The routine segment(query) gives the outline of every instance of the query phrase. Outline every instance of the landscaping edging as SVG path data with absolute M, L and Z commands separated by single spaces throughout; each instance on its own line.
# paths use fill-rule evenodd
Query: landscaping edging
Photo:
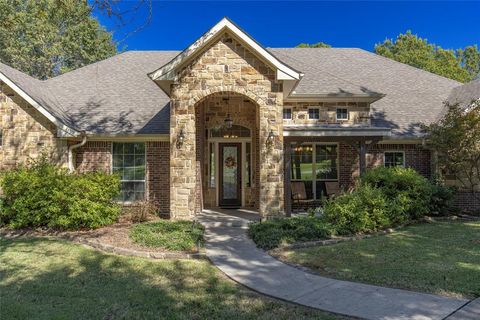
M 0 230 L 0 237 L 8 239 L 13 239 L 21 237 L 36 237 L 53 238 L 71 241 L 71 242 L 84 245 L 102 252 L 111 253 L 122 256 L 131 256 L 152 259 L 206 259 L 205 253 L 201 252 L 192 253 L 174 252 L 156 252 L 136 250 L 119 247 L 79 237 L 67 235 L 44 235 L 34 231 L 3 230 Z

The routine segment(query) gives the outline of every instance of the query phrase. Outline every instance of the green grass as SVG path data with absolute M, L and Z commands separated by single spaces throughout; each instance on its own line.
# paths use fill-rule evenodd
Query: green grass
M 278 253 L 281 259 L 306 266 L 325 276 L 391 287 L 403 288 L 438 294 L 471 298 L 480 296 L 480 222 L 439 222 L 410 226 L 396 231 L 391 234 L 328 246 L 285 251 Z
M 0 238 L 0 314 L 2 319 L 259 319 L 312 319 L 333 320 L 342 318 L 318 311 L 280 302 L 254 294 L 224 277 L 215 267 L 206 261 L 172 260 L 155 261 L 131 257 L 123 257 L 101 253 L 78 245 L 56 240 L 32 238 L 28 239 L 7 240 Z
M 199 223 L 190 221 L 182 221 L 162 220 L 157 222 L 138 224 L 133 226 L 129 233 L 130 237 L 134 242 L 144 246 L 150 247 L 161 248 L 171 251 L 194 251 L 197 249 L 197 245 L 203 245 L 203 235 L 204 229 Z

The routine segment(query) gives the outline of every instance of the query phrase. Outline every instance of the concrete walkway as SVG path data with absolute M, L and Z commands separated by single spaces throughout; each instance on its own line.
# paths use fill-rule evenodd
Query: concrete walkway
M 459 300 L 433 295 L 331 279 L 305 272 L 281 262 L 256 247 L 246 234 L 249 220 L 215 211 L 206 210 L 197 218 L 206 228 L 206 253 L 209 259 L 222 271 L 231 278 L 249 288 L 272 297 L 323 310 L 345 315 L 368 319 L 396 320 L 411 319 L 419 320 L 428 319 L 444 319 L 465 305 L 469 300 Z

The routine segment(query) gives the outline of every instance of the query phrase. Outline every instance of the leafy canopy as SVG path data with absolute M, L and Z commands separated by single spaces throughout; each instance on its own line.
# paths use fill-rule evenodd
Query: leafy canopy
M 464 49 L 450 50 L 452 49 L 444 49 L 414 34 L 409 30 L 404 34 L 399 34 L 395 40 L 387 39 L 382 43 L 376 44 L 375 51 L 378 54 L 397 61 L 452 79 L 463 82 L 467 82 L 477 77 L 480 71 L 480 52 L 477 46 L 469 46 Z
M 327 44 L 323 42 L 319 42 L 317 43 L 311 44 L 305 43 L 301 43 L 295 47 L 299 48 L 331 48 L 331 45 Z
M 474 191 L 480 187 L 480 101 L 475 101 L 471 106 L 467 108 L 456 105 L 446 105 L 448 109 L 443 118 L 437 122 L 425 127 L 428 137 L 429 144 L 439 153 L 438 164 L 442 171 L 453 174 L 462 185 L 463 189 Z
M 0 51 L 0 61 L 39 79 L 46 79 L 96 61 L 104 59 L 116 54 L 117 50 L 116 44 L 112 39 L 111 33 L 107 32 L 91 14 L 91 9 L 87 1 L 67 0 L 0 0 Z

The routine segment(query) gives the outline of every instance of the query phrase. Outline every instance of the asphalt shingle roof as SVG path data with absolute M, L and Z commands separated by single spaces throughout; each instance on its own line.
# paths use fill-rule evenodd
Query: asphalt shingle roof
M 168 96 L 148 77 L 148 73 L 167 63 L 179 53 L 178 51 L 129 51 L 45 81 L 37 80 L 0 63 L 0 71 L 65 124 L 79 131 L 84 130 L 91 134 L 169 134 L 170 109 Z M 419 122 L 434 122 L 443 109 L 442 101 L 446 100 L 453 88 L 458 87 L 460 83 L 374 54 L 360 49 L 324 48 L 289 48 L 285 49 L 269 49 L 277 58 L 305 74 L 295 90 L 295 94 L 374 94 L 379 93 L 387 95 L 372 104 L 373 125 L 392 128 L 394 135 L 406 137 L 419 136 Z
M 453 105 L 458 104 L 463 107 L 467 108 L 474 101 L 480 99 L 480 79 L 478 79 L 457 87 L 453 89 L 448 98 L 448 102 Z

